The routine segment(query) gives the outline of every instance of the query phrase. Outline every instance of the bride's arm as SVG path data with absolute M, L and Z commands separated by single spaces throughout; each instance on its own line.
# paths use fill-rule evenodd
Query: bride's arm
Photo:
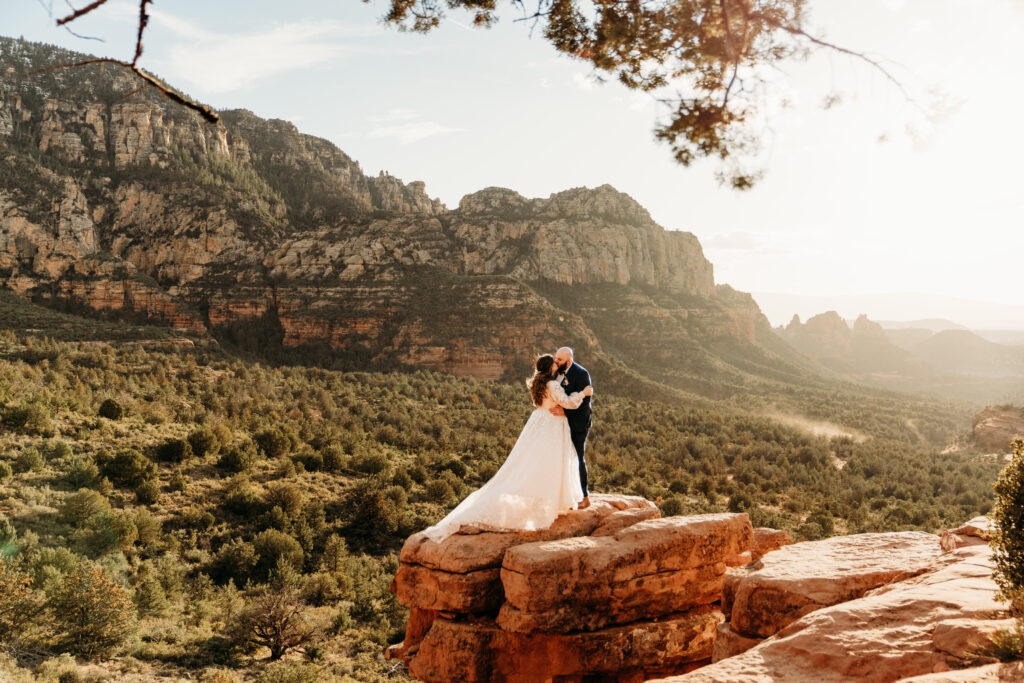
M 581 391 L 568 395 L 556 380 L 551 380 L 547 385 L 551 396 L 559 406 L 569 409 L 574 409 L 579 408 L 585 397 L 585 393 Z

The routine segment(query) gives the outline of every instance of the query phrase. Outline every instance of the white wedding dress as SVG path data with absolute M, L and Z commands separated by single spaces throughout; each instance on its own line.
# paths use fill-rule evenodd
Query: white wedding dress
M 568 423 L 565 417 L 552 415 L 548 410 L 556 405 L 566 408 L 579 408 L 584 398 L 582 391 L 567 395 L 556 379 L 548 382 L 543 404 L 534 410 L 503 465 L 489 481 L 472 493 L 437 524 L 423 531 L 430 539 L 439 541 L 457 532 L 462 525 L 470 525 L 501 530 L 531 530 L 547 528 L 561 512 L 575 508 L 583 497 L 579 474 L 578 457 L 571 441 Z

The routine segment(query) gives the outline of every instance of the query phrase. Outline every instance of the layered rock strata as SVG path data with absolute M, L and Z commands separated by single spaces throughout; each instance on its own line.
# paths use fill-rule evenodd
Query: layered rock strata
M 968 543 L 968 538 L 983 531 L 976 519 L 955 531 L 965 537 L 946 553 L 939 548 L 939 537 L 923 534 L 876 534 L 868 547 L 874 561 L 892 568 L 907 557 L 908 567 L 891 575 L 890 580 L 854 599 L 815 609 L 787 624 L 768 639 L 752 642 L 740 634 L 720 628 L 715 648 L 717 662 L 685 675 L 666 678 L 660 683 L 810 681 L 823 682 L 856 680 L 881 683 L 900 680 L 931 681 L 1019 680 L 1020 663 L 977 666 L 980 652 L 998 628 L 1012 628 L 1013 620 L 1006 618 L 1007 605 L 996 600 L 997 588 L 992 579 L 992 551 L 987 545 Z M 822 573 L 810 556 L 803 565 L 786 560 L 786 551 L 814 543 L 802 543 L 774 552 L 762 562 L 780 558 L 776 574 L 788 564 L 788 581 L 795 585 L 805 582 L 835 596 L 835 586 L 821 586 Z M 750 648 L 734 656 L 723 657 L 730 648 L 739 649 Z M 864 578 L 866 567 L 854 568 L 853 574 Z M 914 574 L 914 562 L 924 570 Z M 886 552 L 886 537 L 892 541 Z M 833 572 L 840 568 L 832 561 Z M 776 621 L 769 615 L 765 623 Z
M 973 416 L 972 420 L 974 441 L 978 445 L 1001 453 L 1009 450 L 1012 440 L 1024 437 L 1024 410 L 1017 407 L 1005 407 L 989 406 Z
M 406 541 L 392 588 L 401 603 L 412 609 L 404 643 L 389 648 L 388 656 L 405 660 L 412 675 L 424 681 L 574 681 L 593 680 L 642 681 L 657 675 L 683 672 L 710 659 L 716 628 L 724 619 L 718 607 L 728 560 L 748 553 L 753 533 L 745 513 L 659 518 L 655 505 L 641 498 L 594 494 L 590 509 L 564 514 L 546 531 L 504 533 L 468 528 L 438 544 L 417 533 Z
M 859 597 L 873 588 L 925 572 L 942 552 L 935 536 L 923 531 L 840 536 L 786 546 L 729 575 L 722 609 L 730 616 L 731 630 L 749 638 L 762 638 L 772 635 L 809 612 Z

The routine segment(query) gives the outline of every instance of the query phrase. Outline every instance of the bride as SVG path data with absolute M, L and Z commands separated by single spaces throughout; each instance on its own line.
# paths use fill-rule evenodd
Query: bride
M 432 540 L 439 541 L 457 532 L 463 524 L 506 530 L 531 530 L 547 528 L 562 511 L 575 508 L 583 498 L 577 457 L 566 418 L 549 412 L 556 406 L 572 409 L 579 407 L 585 398 L 593 393 L 592 386 L 567 396 L 555 376 L 557 367 L 553 355 L 542 355 L 536 362 L 536 371 L 528 385 L 535 408 L 503 465 L 493 477 L 479 489 L 473 492 L 442 520 L 423 532 Z

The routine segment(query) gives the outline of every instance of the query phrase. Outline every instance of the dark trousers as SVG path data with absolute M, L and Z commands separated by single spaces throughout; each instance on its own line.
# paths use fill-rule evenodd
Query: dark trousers
M 571 440 L 578 456 L 579 466 L 579 473 L 581 485 L 584 496 L 589 496 L 588 485 L 588 475 L 585 457 L 585 452 L 586 442 L 588 435 L 588 429 L 581 431 L 570 431 Z

